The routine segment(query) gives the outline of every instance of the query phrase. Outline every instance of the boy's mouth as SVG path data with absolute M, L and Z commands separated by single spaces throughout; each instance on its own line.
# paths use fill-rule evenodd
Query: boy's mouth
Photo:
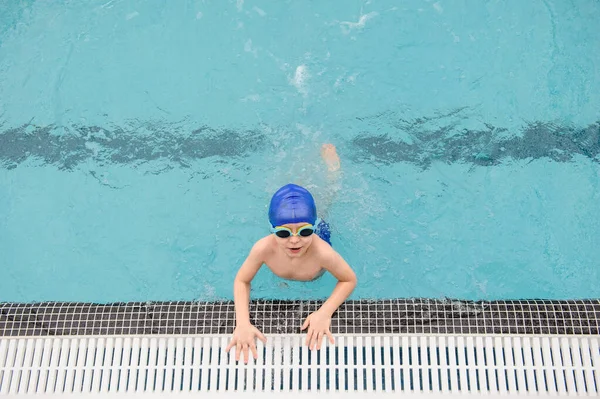
M 293 253 L 298 253 L 300 251 L 302 247 L 297 247 L 295 248 L 289 248 L 289 250 Z

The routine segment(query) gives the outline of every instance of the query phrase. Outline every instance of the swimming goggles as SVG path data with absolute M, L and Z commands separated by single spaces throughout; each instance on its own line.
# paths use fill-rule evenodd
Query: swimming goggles
M 278 226 L 272 229 L 272 231 L 277 237 L 282 238 L 286 238 L 290 237 L 294 235 L 296 236 L 307 237 L 311 236 L 314 232 L 314 225 L 308 224 L 297 229 L 297 232 L 294 234 L 291 229 L 283 226 Z

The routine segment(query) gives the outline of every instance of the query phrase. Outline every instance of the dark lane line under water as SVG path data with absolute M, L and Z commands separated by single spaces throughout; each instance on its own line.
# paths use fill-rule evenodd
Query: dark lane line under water
M 187 130 L 174 123 L 146 122 L 120 127 L 110 127 L 75 125 L 69 126 L 38 126 L 27 124 L 0 132 L 0 167 L 10 170 L 31 159 L 36 159 L 43 165 L 52 165 L 61 170 L 71 170 L 90 158 L 101 164 L 126 164 L 166 160 L 177 166 L 188 167 L 193 160 L 216 156 L 225 157 L 244 156 L 263 149 L 272 139 L 260 129 L 244 130 L 221 129 L 204 126 Z M 486 129 L 471 130 L 458 127 L 456 122 L 438 128 L 426 128 L 426 124 L 432 118 L 425 118 L 409 121 L 401 119 L 383 121 L 380 115 L 369 118 L 357 118 L 360 122 L 376 120 L 377 125 L 385 125 L 387 132 L 398 132 L 382 134 L 361 133 L 351 140 L 351 152 L 347 155 L 355 162 L 374 161 L 388 164 L 399 162 L 411 163 L 426 170 L 434 160 L 450 164 L 459 162 L 482 166 L 498 165 L 505 157 L 517 160 L 548 158 L 558 162 L 570 162 L 576 154 L 587 157 L 596 162 L 600 162 L 600 121 L 581 128 L 540 121 L 530 122 L 520 132 L 512 132 L 485 123 Z M 396 138 L 408 135 L 413 143 Z

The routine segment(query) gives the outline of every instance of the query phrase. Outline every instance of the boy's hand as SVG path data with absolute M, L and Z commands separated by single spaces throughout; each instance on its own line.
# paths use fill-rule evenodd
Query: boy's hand
M 249 359 L 249 355 L 248 350 L 250 349 L 254 358 L 257 359 L 257 353 L 255 341 L 255 337 L 258 337 L 264 344 L 267 341 L 264 335 L 255 327 L 251 324 L 244 324 L 236 326 L 231 341 L 227 347 L 225 352 L 229 352 L 232 347 L 236 346 L 235 360 L 240 361 L 240 355 L 243 350 L 244 356 L 244 362 L 247 363 Z
M 305 343 L 310 349 L 321 348 L 321 346 L 324 335 L 327 335 L 331 344 L 334 344 L 334 339 L 330 331 L 331 315 L 321 310 L 319 310 L 309 315 L 306 319 L 301 329 L 304 330 L 308 327 L 307 337 Z

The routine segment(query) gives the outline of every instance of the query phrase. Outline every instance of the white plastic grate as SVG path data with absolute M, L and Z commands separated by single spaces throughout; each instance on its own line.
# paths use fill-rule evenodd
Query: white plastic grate
M 230 335 L 196 336 L 145 336 L 0 338 L 0 394 L 47 393 L 126 393 L 226 392 L 235 391 L 258 392 L 291 392 L 314 391 L 452 393 L 537 394 L 598 395 L 600 386 L 600 358 L 599 339 L 595 336 L 421 336 L 411 335 L 395 336 L 383 335 L 337 336 L 335 346 L 324 343 L 321 351 L 310 351 L 303 347 L 303 335 L 269 335 L 266 346 L 259 342 L 259 359 L 246 364 L 234 362 L 234 353 L 224 353 Z

